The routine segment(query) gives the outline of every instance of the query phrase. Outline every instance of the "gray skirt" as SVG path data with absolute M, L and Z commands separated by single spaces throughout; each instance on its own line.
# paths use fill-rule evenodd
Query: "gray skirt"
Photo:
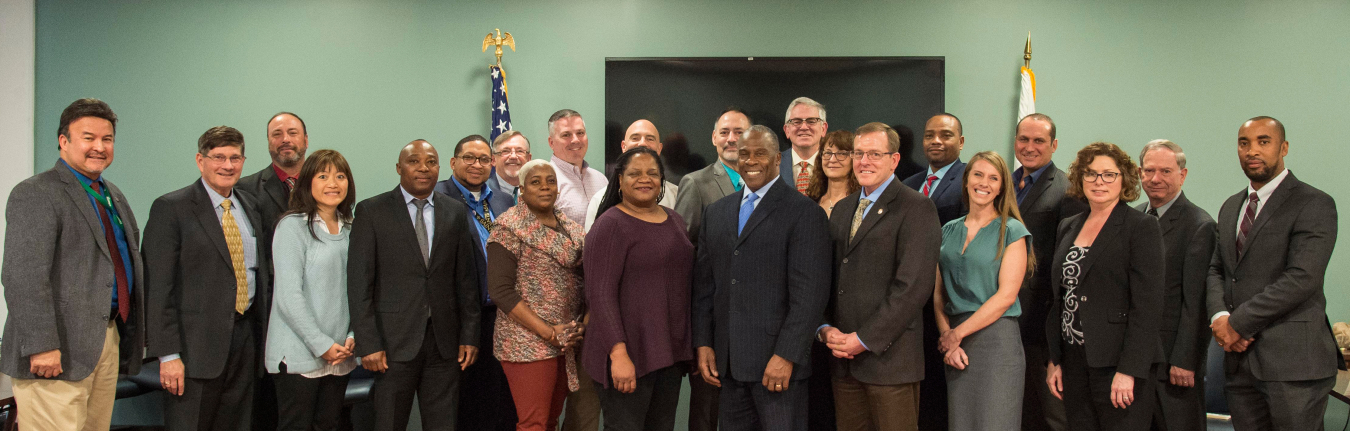
M 1017 317 L 1002 317 L 983 329 L 963 339 L 961 345 L 970 362 L 963 371 L 945 365 L 948 393 L 949 430 L 1013 430 L 1021 428 L 1022 399 L 1024 387 L 1025 360 Z M 952 327 L 956 326 L 971 315 L 967 314 L 952 318 Z

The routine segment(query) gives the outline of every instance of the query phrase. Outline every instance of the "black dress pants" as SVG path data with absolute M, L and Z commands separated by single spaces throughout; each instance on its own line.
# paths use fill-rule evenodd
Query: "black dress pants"
M 228 357 L 220 375 L 211 379 L 186 378 L 182 395 L 174 395 L 164 392 L 165 424 L 169 431 L 191 430 L 235 431 L 251 427 L 254 402 L 254 385 L 258 375 L 259 351 L 260 347 L 255 334 L 256 323 L 251 310 L 234 321 Z M 193 364 L 185 363 L 185 367 L 190 368 Z
M 457 357 L 445 357 L 440 354 L 432 327 L 428 322 L 422 345 L 417 355 L 409 361 L 387 361 L 388 369 L 382 373 L 375 373 L 375 380 L 371 392 L 372 407 L 375 413 L 375 429 L 381 431 L 406 430 L 414 397 L 418 399 L 423 429 L 452 431 L 456 429 L 460 374 Z
M 282 362 L 279 374 L 271 374 L 276 389 L 278 418 L 278 430 L 283 431 L 331 431 L 336 430 L 341 417 L 345 394 L 349 379 L 349 375 L 330 375 L 317 378 L 311 378 L 296 374 L 287 374 L 287 366 Z
M 1111 388 L 1117 367 L 1089 367 L 1084 346 L 1063 344 L 1062 370 L 1063 394 L 1069 429 L 1073 431 L 1120 430 L 1149 430 L 1157 401 L 1155 387 L 1156 373 L 1152 373 L 1148 378 L 1134 378 L 1133 401 L 1127 408 L 1121 409 L 1113 406 L 1111 400 Z
M 622 393 L 612 387 L 606 388 L 594 381 L 602 410 L 604 431 L 644 430 L 649 431 L 672 431 L 674 427 L 683 371 L 678 364 L 650 372 L 637 378 L 635 392 L 626 394 Z M 609 372 L 605 371 L 594 374 L 600 376 L 608 376 Z

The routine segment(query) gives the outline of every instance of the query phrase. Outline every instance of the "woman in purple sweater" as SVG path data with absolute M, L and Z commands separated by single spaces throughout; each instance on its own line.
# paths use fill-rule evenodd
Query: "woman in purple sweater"
M 672 210 L 658 205 L 663 190 L 664 172 L 659 155 L 651 149 L 639 146 L 626 152 L 618 159 L 594 224 L 586 236 L 583 254 L 585 289 L 590 315 L 582 362 L 597 384 L 606 430 L 673 430 L 682 374 L 681 362 L 693 360 L 690 330 L 690 282 L 694 251 L 682 219 Z

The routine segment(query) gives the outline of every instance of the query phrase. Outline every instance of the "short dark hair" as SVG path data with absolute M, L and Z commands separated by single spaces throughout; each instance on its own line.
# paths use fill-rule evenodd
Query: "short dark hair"
M 577 111 L 565 108 L 557 111 L 550 116 L 548 120 L 548 129 L 550 137 L 554 131 L 554 123 L 562 119 L 574 117 L 583 117 Z
M 878 132 L 884 132 L 887 138 L 889 152 L 898 152 L 900 147 L 900 138 L 898 132 L 892 127 L 884 123 L 878 122 L 871 122 L 859 127 L 855 132 L 856 137 L 866 134 Z
M 1287 141 L 1287 137 L 1284 125 L 1279 120 L 1269 116 L 1257 116 L 1247 120 L 1247 122 L 1262 121 L 1266 121 L 1266 120 L 1274 122 L 1281 136 L 1280 141 Z
M 83 117 L 95 117 L 107 120 L 112 124 L 115 135 L 116 130 L 117 116 L 106 102 L 93 98 L 82 98 L 73 102 L 64 109 L 60 117 L 58 136 L 65 136 L 70 140 L 69 129 L 69 124 Z
M 268 124 L 277 117 L 283 115 L 288 115 L 293 117 L 297 119 L 301 123 L 302 127 L 302 134 L 307 135 L 307 128 L 303 119 L 296 114 L 287 111 L 283 111 L 277 113 L 270 117 L 269 116 Z M 270 134 L 270 131 L 267 132 Z
M 1028 119 L 1033 119 L 1046 122 L 1050 125 L 1049 134 L 1052 141 L 1056 139 L 1056 127 L 1054 121 L 1047 115 L 1040 113 L 1032 113 L 1034 114 L 1029 114 L 1018 121 L 1015 127 L 1020 127 L 1020 124 Z M 1014 133 L 1016 133 L 1015 129 Z
M 458 141 L 453 150 L 453 156 L 458 157 L 460 154 L 464 145 L 471 142 L 482 142 L 489 146 L 489 151 L 491 154 L 492 150 L 491 145 L 485 137 L 477 134 L 472 134 Z
M 213 149 L 224 146 L 235 146 L 239 147 L 241 154 L 244 153 L 244 136 L 237 129 L 227 126 L 217 126 L 209 129 L 201 135 L 198 141 L 198 148 L 199 154 L 205 156 Z
M 955 115 L 947 112 L 943 112 L 930 117 L 930 119 L 934 117 L 944 116 L 952 118 L 956 122 L 957 136 L 963 136 L 963 126 L 961 120 Z
M 733 112 L 739 113 L 745 116 L 749 119 L 749 115 L 745 111 L 739 107 L 734 105 L 732 105 L 725 108 L 718 114 L 717 119 L 724 115 L 728 113 Z

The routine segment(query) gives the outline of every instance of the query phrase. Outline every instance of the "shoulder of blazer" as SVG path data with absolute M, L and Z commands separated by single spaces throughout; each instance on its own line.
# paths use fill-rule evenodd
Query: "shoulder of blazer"
M 921 172 L 914 174 L 908 177 L 901 181 L 905 185 L 912 189 L 916 189 L 920 188 L 925 177 L 926 170 Z

